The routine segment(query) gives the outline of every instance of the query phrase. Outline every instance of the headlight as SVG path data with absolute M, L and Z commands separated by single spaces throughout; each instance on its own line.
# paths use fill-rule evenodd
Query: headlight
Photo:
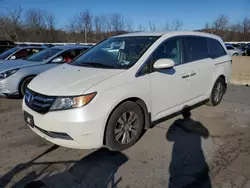
M 96 93 L 87 94 L 87 95 L 72 97 L 58 97 L 54 102 L 50 109 L 51 110 L 63 110 L 75 108 L 78 108 L 86 105 L 95 97 Z
M 11 70 L 0 73 L 0 79 L 4 79 L 10 76 L 18 71 L 20 69 L 15 69 Z

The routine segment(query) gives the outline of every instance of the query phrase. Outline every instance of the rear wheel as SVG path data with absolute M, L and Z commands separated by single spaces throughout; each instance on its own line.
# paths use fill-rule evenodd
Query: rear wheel
M 220 78 L 217 79 L 213 87 L 209 100 L 209 105 L 211 106 L 215 106 L 219 105 L 221 101 L 226 90 L 226 84 L 224 79 L 220 77 Z
M 240 54 L 237 53 L 235 53 L 231 56 L 238 56 Z
M 143 129 L 144 122 L 143 113 L 139 105 L 133 102 L 129 101 L 122 103 L 120 106 L 115 109 L 113 113 L 112 113 L 107 125 L 105 136 L 106 140 L 106 144 L 111 150 L 120 151 L 128 148 L 135 144 L 138 140 L 139 139 Z
M 21 97 L 23 97 L 25 94 L 26 89 L 28 85 L 34 77 L 27 77 L 29 78 L 25 78 L 21 83 L 19 91 Z

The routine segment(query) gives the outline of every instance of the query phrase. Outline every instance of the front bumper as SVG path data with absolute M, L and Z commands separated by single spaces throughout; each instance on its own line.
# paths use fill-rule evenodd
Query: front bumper
M 19 94 L 18 89 L 18 84 L 14 82 L 14 81 L 8 78 L 5 79 L 1 80 L 0 81 L 0 96 L 8 96 L 17 95 Z
M 33 116 L 34 120 L 34 127 L 29 127 L 37 134 L 47 140 L 55 144 L 66 147 L 80 149 L 87 149 L 98 148 L 103 145 L 103 138 L 105 127 L 105 123 L 106 117 L 99 117 L 93 112 L 87 112 L 88 108 L 83 108 L 61 111 L 49 112 L 45 114 L 40 114 L 36 112 L 31 109 L 23 102 L 23 111 L 24 111 Z
M 0 96 L 4 97 L 3 96 L 5 97 L 18 95 L 19 93 L 20 92 L 14 91 L 9 90 L 6 86 L 2 85 L 0 85 Z

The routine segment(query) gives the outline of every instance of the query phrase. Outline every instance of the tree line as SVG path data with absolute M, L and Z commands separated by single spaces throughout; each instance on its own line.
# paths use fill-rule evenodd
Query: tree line
M 57 28 L 58 21 L 54 14 L 50 12 L 40 9 L 32 8 L 25 11 L 20 7 L 0 13 L 0 39 L 5 39 L 17 42 L 82 42 L 95 43 L 111 36 L 131 32 L 151 30 L 149 31 L 174 31 L 183 29 L 183 25 L 182 21 L 178 20 L 171 22 L 166 21 L 162 26 L 157 25 L 151 21 L 148 22 L 148 29 L 144 26 L 140 24 L 136 27 L 130 18 L 125 18 L 121 13 L 116 13 L 93 15 L 89 10 L 85 10 L 76 14 L 73 18 L 68 21 L 63 28 Z M 220 15 L 214 22 L 206 24 L 204 28 L 199 30 L 216 34 L 222 37 L 226 41 L 250 41 L 250 18 L 245 18 L 242 22 L 235 24 L 230 24 L 228 17 L 224 15 Z
M 225 41 L 250 41 L 250 18 L 246 17 L 240 22 L 238 23 L 230 23 L 228 17 L 224 15 L 220 15 L 214 22 L 210 23 L 206 23 L 204 28 L 203 31 L 218 35 Z

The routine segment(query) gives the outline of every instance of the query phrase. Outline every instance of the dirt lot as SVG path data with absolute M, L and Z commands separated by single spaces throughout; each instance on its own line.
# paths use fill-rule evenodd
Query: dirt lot
M 13 99 L 0 99 L 0 187 L 24 187 L 25 184 L 34 180 L 40 180 L 49 187 L 95 187 L 152 188 L 171 187 L 172 183 L 178 182 L 177 188 L 189 182 L 189 187 L 236 188 L 250 188 L 250 88 L 242 86 L 234 86 L 230 85 L 222 103 L 218 107 L 212 108 L 204 105 L 192 110 L 192 121 L 195 122 L 195 129 L 181 126 L 182 120 L 179 126 L 173 123 L 179 116 L 158 124 L 153 128 L 147 131 L 135 146 L 123 152 L 111 152 L 105 149 L 91 150 L 76 150 L 55 146 L 39 137 L 28 128 L 24 123 L 21 109 L 21 100 Z

